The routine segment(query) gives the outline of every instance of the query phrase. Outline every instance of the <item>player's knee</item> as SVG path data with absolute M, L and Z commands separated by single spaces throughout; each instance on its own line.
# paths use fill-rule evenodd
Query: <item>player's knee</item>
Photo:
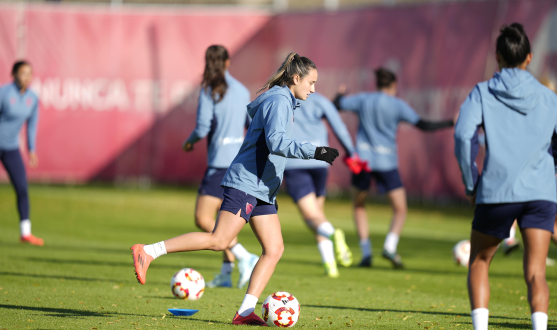
M 407 214 L 407 207 L 408 206 L 404 205 L 393 206 L 393 210 L 395 214 L 395 215 L 405 217 Z
M 281 258 L 284 251 L 284 246 L 282 242 L 279 244 L 278 244 L 271 249 L 268 249 L 265 254 L 269 257 L 277 261 Z
M 541 269 L 536 269 L 534 270 L 530 270 L 525 273 L 525 280 L 528 286 L 545 284 L 546 282 L 545 270 Z
M 204 222 L 205 222 L 203 217 L 197 214 L 195 214 L 195 225 L 200 229 L 204 230 Z

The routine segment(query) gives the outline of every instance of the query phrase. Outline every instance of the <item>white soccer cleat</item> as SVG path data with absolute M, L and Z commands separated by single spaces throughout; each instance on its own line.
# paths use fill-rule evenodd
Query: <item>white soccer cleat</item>
M 251 275 L 252 272 L 259 259 L 259 257 L 258 256 L 254 254 L 250 254 L 250 257 L 245 259 L 240 260 L 238 264 L 238 268 L 240 273 L 240 275 L 238 283 L 238 288 L 242 288 L 249 282 Z
M 218 273 L 219 274 L 215 274 L 215 278 L 207 283 L 207 287 L 211 288 L 220 287 L 224 287 L 231 288 L 232 286 L 231 276 L 230 274 L 226 274 Z

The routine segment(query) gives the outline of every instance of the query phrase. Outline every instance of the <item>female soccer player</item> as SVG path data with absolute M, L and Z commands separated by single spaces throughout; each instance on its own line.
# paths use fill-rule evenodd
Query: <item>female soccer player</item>
M 249 91 L 237 80 L 231 76 L 228 70 L 230 63 L 229 55 L 225 47 L 218 45 L 213 45 L 207 49 L 205 57 L 205 67 L 198 105 L 196 128 L 184 143 L 183 148 L 186 152 L 192 151 L 196 142 L 208 135 L 208 167 L 199 189 L 195 212 L 195 222 L 198 227 L 207 232 L 212 232 L 215 226 L 215 217 L 222 202 L 224 189 L 220 185 L 229 166 L 238 152 L 243 141 L 244 129 L 247 118 L 246 106 L 250 101 Z M 256 255 L 249 253 L 235 238 L 229 247 L 223 253 L 223 262 L 220 273 L 211 281 L 207 283 L 207 287 L 232 287 L 231 277 L 235 256 L 239 261 L 239 269 L 240 275 L 238 283 L 239 289 L 246 285 L 258 259 Z
M 27 179 L 25 169 L 19 149 L 18 135 L 23 124 L 27 122 L 27 144 L 29 152 L 29 165 L 35 168 L 38 164 L 38 157 L 36 153 L 36 140 L 39 111 L 39 101 L 37 95 L 29 89 L 32 78 L 32 66 L 26 61 L 18 61 L 13 66 L 12 71 L 13 83 L 0 87 L 0 159 L 8 174 L 17 196 L 17 206 L 20 218 L 20 226 L 21 242 L 44 246 L 44 240 L 35 236 L 31 232 L 31 222 L 29 216 L 29 203 Z
M 501 28 L 496 44 L 496 57 L 500 70 L 489 81 L 478 83 L 461 107 L 460 114 L 455 130 L 455 153 L 462 173 L 467 195 L 476 206 L 471 235 L 471 252 L 468 279 L 468 288 L 472 311 L 472 322 L 475 330 L 488 330 L 488 306 L 490 294 L 488 272 L 489 266 L 498 246 L 508 235 L 513 222 L 516 218 L 522 234 L 524 246 L 524 275 L 527 286 L 534 330 L 547 329 L 549 292 L 545 277 L 546 259 L 557 210 L 557 201 L 553 160 L 549 151 L 552 137 L 557 127 L 557 95 L 537 81 L 526 69 L 532 58 L 528 37 L 519 23 Z M 479 126 L 484 128 L 486 139 L 486 154 L 483 170 L 480 176 L 474 162 L 478 147 L 477 132 Z
M 431 131 L 454 126 L 454 120 L 448 120 L 437 122 L 422 120 L 407 103 L 396 97 L 397 91 L 397 80 L 395 74 L 383 68 L 375 70 L 376 78 L 377 92 L 369 93 L 362 93 L 351 96 L 344 96 L 344 87 L 340 88 L 334 103 L 338 109 L 356 112 L 359 118 L 359 127 L 356 148 L 361 159 L 368 162 L 373 172 L 363 171 L 358 175 L 353 175 L 352 183 L 357 190 L 354 202 L 354 215 L 356 226 L 359 235 L 362 254 L 361 267 L 370 267 L 372 263 L 372 253 L 365 204 L 371 180 L 374 179 L 380 193 L 386 193 L 393 208 L 393 216 L 389 232 L 385 239 L 382 256 L 391 261 L 395 268 L 403 268 L 401 257 L 397 253 L 399 238 L 406 219 L 407 207 L 406 194 L 398 172 L 396 134 L 399 123 L 407 122 L 424 131 Z
M 325 270 L 325 274 L 330 277 L 338 277 L 339 275 L 335 258 L 335 249 L 337 260 L 345 267 L 352 265 L 352 254 L 345 241 L 344 234 L 341 229 L 335 229 L 331 223 L 326 219 L 324 212 L 325 193 L 328 170 L 327 164 L 316 160 L 289 159 L 286 164 L 284 179 L 288 193 L 293 199 L 310 229 L 315 232 L 318 247 Z M 334 106 L 328 99 L 316 92 L 307 98 L 296 113 L 296 120 L 292 136 L 298 141 L 311 143 L 315 145 L 328 145 L 327 129 L 322 119 L 327 119 L 337 137 L 345 149 L 348 156 L 355 155 L 354 147 L 347 129 Z
M 284 248 L 275 199 L 282 180 L 286 158 L 316 159 L 325 161 L 331 164 L 339 154 L 336 149 L 327 147 L 317 147 L 308 143 L 303 144 L 291 139 L 294 122 L 294 110 L 299 106 L 297 99 L 304 100 L 315 91 L 314 86 L 317 79 L 316 65 L 309 59 L 290 53 L 277 72 L 267 82 L 261 90 L 270 89 L 248 105 L 248 112 L 252 120 L 244 141 L 239 152 L 228 169 L 223 180 L 224 196 L 215 228 L 212 233 L 193 232 L 150 245 L 137 244 L 131 247 L 137 279 L 144 285 L 147 268 L 153 259 L 167 253 L 186 251 L 209 250 L 221 251 L 227 248 L 245 224 L 249 223 L 262 248 L 262 254 L 253 271 L 244 301 L 233 319 L 233 324 L 267 325 L 254 312 L 257 301 L 269 280 L 283 252 Z

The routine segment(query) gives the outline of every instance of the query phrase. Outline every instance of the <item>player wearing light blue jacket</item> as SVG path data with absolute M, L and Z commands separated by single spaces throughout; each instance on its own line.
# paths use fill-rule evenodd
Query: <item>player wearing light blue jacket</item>
M 550 151 L 553 132 L 557 123 L 557 95 L 537 81 L 529 72 L 516 68 L 503 68 L 500 73 L 496 73 L 492 79 L 478 84 L 469 95 L 462 107 L 455 130 L 455 153 L 462 172 L 462 176 L 467 196 L 475 196 L 476 204 L 510 203 L 543 200 L 557 203 L 555 180 L 546 180 L 555 174 L 554 162 Z M 486 155 L 482 175 L 479 177 L 475 159 L 479 148 L 477 130 L 480 125 L 484 128 L 486 143 Z M 513 130 L 516 134 L 510 134 L 509 130 Z M 519 134 L 526 131 L 529 134 Z
M 500 70 L 488 81 L 477 84 L 461 107 L 460 114 L 455 129 L 455 153 L 461 170 L 466 194 L 476 206 L 472 226 L 468 282 L 469 295 L 472 309 L 472 322 L 475 330 L 488 329 L 489 280 L 488 273 L 490 263 L 502 240 L 508 237 L 512 225 L 516 218 L 524 243 L 524 273 L 532 315 L 533 330 L 547 330 L 549 292 L 545 276 L 546 258 L 557 212 L 554 162 L 551 152 L 551 140 L 557 129 L 557 95 L 537 81 L 526 69 L 532 59 L 529 41 L 521 24 L 515 23 L 503 27 L 497 40 L 496 57 Z M 484 128 L 486 152 L 482 174 L 478 173 L 475 161 L 478 148 L 478 127 Z
M 386 237 L 382 254 L 384 258 L 390 260 L 395 268 L 403 268 L 401 257 L 397 253 L 398 242 L 406 219 L 407 208 L 406 195 L 398 170 L 398 161 L 396 136 L 399 124 L 403 122 L 411 124 L 424 131 L 431 131 L 454 126 L 453 120 L 434 122 L 424 120 L 404 101 L 396 97 L 397 91 L 397 82 L 395 74 L 383 68 L 375 70 L 377 82 L 377 92 L 365 92 L 350 96 L 339 94 L 335 100 L 335 104 L 339 110 L 344 110 L 356 113 L 359 119 L 359 127 L 357 136 L 356 149 L 360 158 L 368 162 L 372 170 L 371 172 L 363 171 L 359 174 L 352 176 L 352 184 L 358 191 L 355 199 L 354 216 L 360 239 L 360 245 L 362 252 L 362 260 L 360 266 L 369 268 L 372 264 L 372 255 L 365 204 L 372 179 L 375 182 L 380 193 L 386 193 L 393 207 L 393 217 L 390 230 Z
M 250 103 L 250 94 L 246 87 L 236 79 L 226 69 L 224 76 L 228 88 L 224 97 L 217 96 L 217 100 L 213 100 L 210 87 L 201 89 L 198 100 L 197 119 L 196 127 L 185 143 L 192 145 L 207 136 L 207 163 L 209 168 L 222 169 L 227 169 L 238 152 L 244 139 L 244 132 L 246 124 L 247 116 L 246 106 Z
M 156 257 L 172 252 L 206 250 L 224 250 L 248 221 L 262 248 L 262 254 L 253 271 L 244 301 L 231 322 L 236 325 L 250 325 L 267 326 L 265 322 L 254 313 L 258 299 L 271 277 L 284 249 L 279 220 L 275 203 L 276 192 L 280 186 L 287 157 L 308 159 L 313 158 L 325 161 L 331 164 L 338 155 L 338 151 L 334 148 L 314 146 L 310 144 L 303 144 L 291 139 L 295 110 L 298 106 L 297 100 L 304 100 L 316 90 L 314 86 L 318 76 L 315 64 L 307 58 L 291 53 L 262 89 L 269 89 L 248 106 L 248 112 L 252 120 L 242 147 L 230 167 L 222 183 L 224 187 L 224 198 L 214 230 L 210 233 L 188 233 L 159 243 L 148 245 L 137 244 L 132 247 L 136 275 L 141 284 L 145 283 L 146 273 L 150 263 Z
M 325 216 L 324 209 L 326 186 L 328 171 L 328 165 L 324 162 L 316 160 L 289 159 L 286 164 L 284 179 L 288 193 L 297 205 L 303 218 L 311 230 L 315 233 L 318 247 L 325 270 L 325 274 L 330 277 L 338 277 L 339 273 L 335 259 L 335 247 L 337 260 L 346 268 L 352 264 L 352 254 L 344 238 L 344 232 L 340 229 L 335 229 Z M 344 148 L 348 156 L 352 156 L 355 151 L 350 135 L 337 110 L 332 102 L 320 94 L 314 93 L 301 103 L 300 107 L 296 112 L 296 120 L 294 124 L 293 136 L 297 141 L 310 143 L 314 145 L 328 145 L 328 131 L 323 119 L 326 119 Z
M 13 65 L 12 72 L 14 82 L 0 87 L 0 160 L 7 172 L 16 193 L 18 210 L 20 218 L 20 227 L 21 241 L 36 245 L 44 245 L 43 239 L 33 236 L 31 231 L 30 211 L 27 178 L 25 168 L 19 149 L 19 134 L 23 125 L 27 123 L 27 145 L 29 153 L 29 165 L 35 168 L 38 164 L 38 157 L 36 153 L 36 141 L 39 112 L 39 100 L 36 94 L 29 89 L 32 78 L 32 67 L 27 61 L 18 61 Z
M 202 86 L 199 96 L 196 127 L 184 144 L 185 151 L 193 151 L 193 145 L 201 139 L 207 136 L 207 161 L 208 167 L 199 188 L 195 214 L 196 225 L 201 229 L 210 233 L 215 227 L 215 218 L 222 203 L 224 190 L 220 184 L 230 164 L 238 152 L 243 141 L 244 129 L 247 117 L 246 107 L 250 100 L 250 94 L 246 87 L 229 74 L 228 69 L 230 65 L 229 53 L 224 46 L 214 45 L 207 48 L 205 59 L 205 67 Z M 238 266 L 240 275 L 237 286 L 241 288 L 247 284 L 258 257 L 250 253 L 235 239 L 223 253 L 223 261 L 220 274 L 216 274 L 215 278 L 207 283 L 208 287 L 232 287 L 231 276 L 235 259 L 239 261 Z
M 284 169 L 288 158 L 295 158 L 310 159 L 314 157 L 316 147 L 310 143 L 301 143 L 291 139 L 294 125 L 294 110 L 300 106 L 298 102 L 287 86 L 275 86 L 248 105 L 248 112 L 252 120 L 239 154 L 235 158 L 223 180 L 222 185 L 243 191 L 267 203 L 274 204 L 277 193 L 282 181 Z

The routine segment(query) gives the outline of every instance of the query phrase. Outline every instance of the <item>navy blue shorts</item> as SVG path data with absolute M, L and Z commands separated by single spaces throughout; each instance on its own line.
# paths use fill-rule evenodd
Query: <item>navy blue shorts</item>
M 352 174 L 352 185 L 360 190 L 365 191 L 369 189 L 371 184 L 371 180 L 374 179 L 378 190 L 380 194 L 386 193 L 398 188 L 403 187 L 398 170 L 394 169 L 389 171 L 374 171 L 370 172 L 362 171 L 359 175 Z
M 213 168 L 209 167 L 206 171 L 198 191 L 198 194 L 202 196 L 207 195 L 216 197 L 220 199 L 223 199 L 224 188 L 220 185 L 228 169 Z
M 302 198 L 314 192 L 317 197 L 324 196 L 326 192 L 326 183 L 328 175 L 328 168 L 310 168 L 308 169 L 292 169 L 284 171 L 284 179 L 288 193 L 296 203 Z
M 265 202 L 255 197 L 237 189 L 229 187 L 224 187 L 224 198 L 219 211 L 227 211 L 236 214 L 241 210 L 241 217 L 244 218 L 247 223 L 251 217 L 264 215 L 277 214 L 278 209 L 278 205 Z
M 474 214 L 474 219 L 472 225 L 473 229 L 488 235 L 503 239 L 509 238 L 510 230 L 515 219 L 516 219 L 520 228 L 534 228 L 547 230 L 553 233 L 557 208 L 557 204 L 547 201 L 534 201 L 518 203 L 484 204 L 477 204 Z

